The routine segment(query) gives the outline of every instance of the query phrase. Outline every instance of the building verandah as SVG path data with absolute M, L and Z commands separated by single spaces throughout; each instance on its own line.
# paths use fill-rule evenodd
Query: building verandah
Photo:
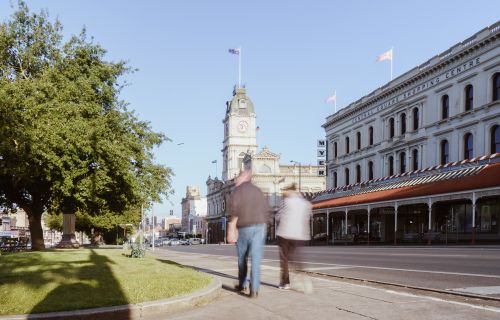
M 498 153 L 479 161 L 457 164 L 422 170 L 413 177 L 398 177 L 387 183 L 355 189 L 343 188 L 340 196 L 320 199 L 313 202 L 312 234 L 313 244 L 374 243 L 474 243 L 478 241 L 500 241 L 500 231 L 498 227 L 500 220 L 500 166 Z

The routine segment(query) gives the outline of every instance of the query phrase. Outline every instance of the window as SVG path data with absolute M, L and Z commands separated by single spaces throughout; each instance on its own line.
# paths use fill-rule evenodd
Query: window
M 345 151 L 347 155 L 350 151 L 349 150 L 349 137 L 346 137 L 345 140 Z
M 359 132 L 358 131 L 356 135 L 357 141 L 357 150 L 360 150 L 361 148 L 361 133 Z
M 491 138 L 490 136 L 491 144 L 491 153 L 496 153 L 500 152 L 500 126 L 496 125 L 492 127 L 491 132 Z
M 372 180 L 374 179 L 373 170 L 373 163 L 374 162 L 370 161 L 368 163 L 368 180 Z
M 492 98 L 493 101 L 500 100 L 500 73 L 496 73 L 493 77 L 493 94 Z
M 403 115 L 402 113 L 400 117 L 401 125 L 401 135 L 404 135 L 406 132 L 406 115 L 404 112 Z
M 337 142 L 334 142 L 334 157 L 336 160 L 338 153 L 337 146 Z
M 449 145 L 447 140 L 442 140 L 440 146 L 440 156 L 441 154 L 440 164 L 445 164 L 449 162 Z
M 414 131 L 418 130 L 419 126 L 419 110 L 416 106 L 413 110 L 413 129 Z
M 389 121 L 389 138 L 393 138 L 394 136 L 394 118 L 390 118 Z
M 337 188 L 338 184 L 337 176 L 337 172 L 335 171 L 333 174 L 333 187 L 336 188 Z
M 347 167 L 345 170 L 345 185 L 349 185 L 349 170 Z
M 401 152 L 400 155 L 400 173 L 402 173 L 406 172 L 406 156 L 405 152 Z
M 471 85 L 467 85 L 465 88 L 465 111 L 469 111 L 473 109 L 473 86 Z
M 414 149 L 412 152 L 412 170 L 414 171 L 419 169 L 418 162 L 418 149 Z
M 471 133 L 467 133 L 464 137 L 464 159 L 469 159 L 473 158 L 473 136 Z
M 390 156 L 388 159 L 388 166 L 389 176 L 395 175 L 394 174 L 394 160 L 393 156 Z
M 373 145 L 373 127 L 369 127 L 369 144 L 370 146 Z
M 443 119 L 447 119 L 449 116 L 449 99 L 448 95 L 444 95 L 441 100 L 442 120 Z
M 356 167 L 356 182 L 359 183 L 361 182 L 361 166 L 358 164 Z

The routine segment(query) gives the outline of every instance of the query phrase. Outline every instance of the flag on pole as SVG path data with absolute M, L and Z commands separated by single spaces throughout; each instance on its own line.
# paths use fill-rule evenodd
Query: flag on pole
M 327 103 L 328 103 L 336 102 L 336 94 L 332 95 L 326 98 L 325 101 Z
M 212 163 L 217 163 L 217 160 L 213 160 Z
M 240 53 L 240 48 L 232 48 L 228 50 L 229 53 L 239 55 Z
M 260 131 L 260 127 L 258 125 L 256 128 L 256 132 L 259 132 Z
M 388 60 L 392 61 L 393 57 L 393 50 L 391 47 L 391 49 L 377 56 L 376 61 L 383 61 Z

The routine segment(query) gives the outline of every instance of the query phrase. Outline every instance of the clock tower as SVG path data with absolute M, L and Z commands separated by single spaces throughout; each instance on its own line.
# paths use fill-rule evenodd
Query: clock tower
M 239 174 L 243 167 L 243 159 L 246 153 L 255 154 L 257 146 L 256 139 L 256 116 L 252 102 L 246 94 L 246 88 L 234 88 L 232 100 L 226 102 L 226 114 L 223 121 L 224 127 L 224 136 L 222 154 L 223 152 L 223 159 L 222 180 L 225 181 L 232 179 Z

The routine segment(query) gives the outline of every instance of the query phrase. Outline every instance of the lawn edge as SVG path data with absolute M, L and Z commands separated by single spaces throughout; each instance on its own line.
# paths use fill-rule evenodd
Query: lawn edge
M 181 311 L 190 308 L 207 304 L 219 297 L 222 289 L 222 285 L 221 281 L 213 276 L 210 276 L 212 280 L 210 284 L 201 289 L 188 294 L 160 300 L 144 302 L 140 303 L 106 307 L 86 309 L 71 311 L 54 312 L 33 314 L 25 314 L 0 316 L 0 320 L 43 319 L 51 320 L 74 319 L 140 319 L 143 317 L 163 313 L 168 313 Z

